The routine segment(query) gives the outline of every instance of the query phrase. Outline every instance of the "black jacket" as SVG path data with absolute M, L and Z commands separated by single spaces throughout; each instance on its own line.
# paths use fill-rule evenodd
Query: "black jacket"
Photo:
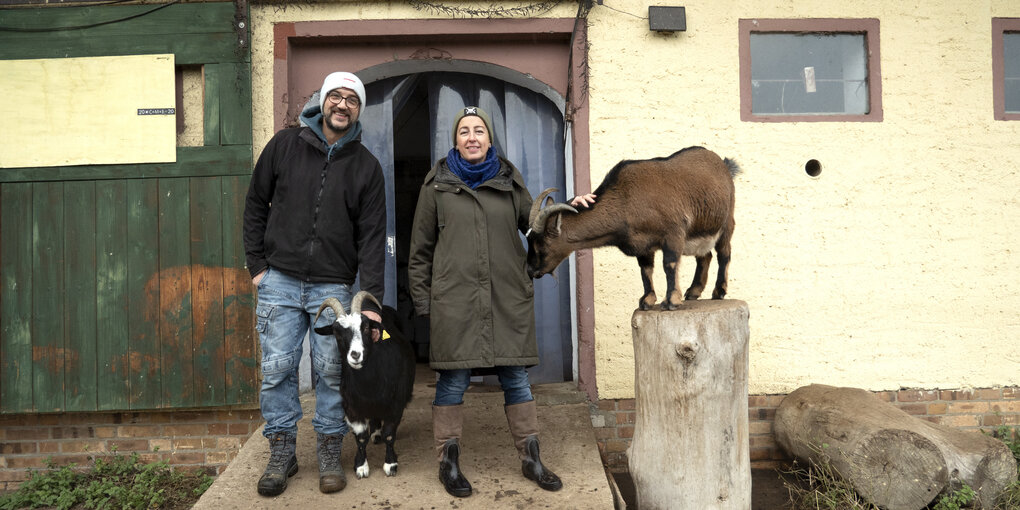
M 328 157 L 324 142 L 308 126 L 281 130 L 266 145 L 254 168 L 244 210 L 244 239 L 247 265 L 252 278 L 268 266 L 307 282 L 353 284 L 360 268 L 361 288 L 370 292 L 381 302 L 383 298 L 386 226 L 385 191 L 382 169 L 377 159 L 361 144 L 359 136 Z

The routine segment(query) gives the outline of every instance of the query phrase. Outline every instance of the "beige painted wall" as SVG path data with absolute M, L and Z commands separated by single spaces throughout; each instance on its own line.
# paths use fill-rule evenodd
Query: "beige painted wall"
M 750 393 L 785 393 L 811 382 L 871 389 L 985 387 L 1020 384 L 1020 238 L 1014 230 L 1020 222 L 1020 123 L 992 120 L 991 17 L 1020 17 L 1020 4 L 1007 0 L 899 2 L 876 0 L 849 2 L 734 0 L 686 0 L 687 32 L 670 35 L 655 34 L 647 29 L 647 3 L 635 0 L 606 0 L 589 14 L 590 156 L 593 188 L 618 160 L 665 156 L 685 146 L 702 145 L 739 161 L 745 172 L 737 178 L 737 218 L 728 296 L 748 302 L 751 310 Z M 749 123 L 739 121 L 738 24 L 740 18 L 880 18 L 884 122 L 873 123 Z M 641 291 L 637 262 L 608 247 L 594 251 L 597 383 L 600 398 L 633 398 L 634 369 L 629 320 Z M 257 154 L 272 135 L 272 22 L 338 19 L 397 19 L 439 17 L 399 3 L 347 2 L 324 5 L 252 6 L 254 144 Z M 542 16 L 573 17 L 576 4 L 561 4 Z M 803 170 L 809 158 L 821 161 L 822 175 L 812 179 Z M 693 259 L 683 258 L 685 285 L 693 272 Z M 660 272 L 656 284 L 661 296 L 665 283 Z

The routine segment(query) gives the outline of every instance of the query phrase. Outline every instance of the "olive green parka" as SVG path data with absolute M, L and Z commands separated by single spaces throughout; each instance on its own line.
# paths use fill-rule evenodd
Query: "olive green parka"
M 499 174 L 472 190 L 450 171 L 444 158 L 437 163 L 427 175 L 420 190 L 412 230 L 408 270 L 410 290 L 416 313 L 430 316 L 430 366 L 435 369 L 487 368 L 497 366 L 533 366 L 539 363 L 533 305 L 534 294 L 533 283 L 526 273 L 526 251 L 518 234 L 527 230 L 532 199 L 518 170 L 508 161 L 502 158 Z

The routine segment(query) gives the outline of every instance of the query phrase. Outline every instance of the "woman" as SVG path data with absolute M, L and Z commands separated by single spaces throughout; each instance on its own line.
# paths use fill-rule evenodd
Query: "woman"
M 439 465 L 439 476 L 447 492 L 456 497 L 469 497 L 473 489 L 459 467 L 459 441 L 462 430 L 462 403 L 474 368 L 497 374 L 504 393 L 507 422 L 522 463 L 523 474 L 544 489 L 554 491 L 563 487 L 559 478 L 542 464 L 539 455 L 537 412 L 525 368 L 539 363 L 533 309 L 533 285 L 525 270 L 527 256 L 517 232 L 526 232 L 532 199 L 519 172 L 510 162 L 495 153 L 491 120 L 485 111 L 477 107 L 464 107 L 454 119 L 452 138 L 454 148 L 430 170 L 421 188 L 412 231 L 408 273 L 416 314 L 431 317 L 430 366 L 439 372 L 433 409 L 433 430 Z

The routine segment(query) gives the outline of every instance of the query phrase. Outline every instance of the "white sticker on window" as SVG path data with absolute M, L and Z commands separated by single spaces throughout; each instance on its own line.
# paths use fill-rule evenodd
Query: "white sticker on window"
M 816 92 L 815 71 L 815 67 L 804 67 L 804 74 L 805 88 L 807 93 L 812 93 Z

